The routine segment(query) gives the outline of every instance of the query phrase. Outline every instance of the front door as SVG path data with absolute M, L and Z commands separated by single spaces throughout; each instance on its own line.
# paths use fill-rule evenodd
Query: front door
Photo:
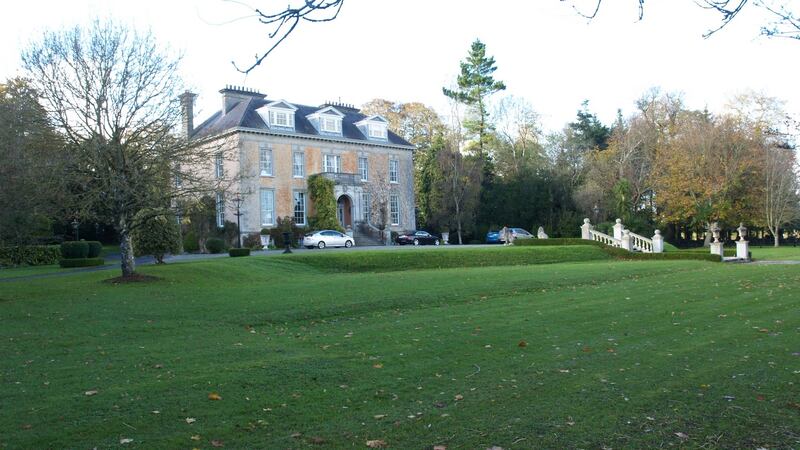
M 346 195 L 341 195 L 337 201 L 337 217 L 339 222 L 342 227 L 346 229 L 352 226 L 352 204 L 349 197 Z

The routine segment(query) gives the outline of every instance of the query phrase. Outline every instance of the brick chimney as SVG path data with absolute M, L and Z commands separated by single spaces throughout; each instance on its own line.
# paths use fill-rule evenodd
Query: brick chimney
M 226 87 L 219 91 L 222 96 L 222 116 L 226 114 L 240 102 L 245 101 L 252 97 L 261 98 L 259 99 L 265 98 L 265 95 L 253 89 L 237 86 L 226 85 Z
M 187 90 L 182 94 L 179 97 L 182 109 L 182 124 L 181 133 L 187 140 L 189 139 L 193 130 L 193 107 L 195 99 L 197 95 Z

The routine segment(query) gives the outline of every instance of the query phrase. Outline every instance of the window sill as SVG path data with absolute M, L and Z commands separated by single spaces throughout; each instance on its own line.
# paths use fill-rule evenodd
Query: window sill
M 293 178 L 296 179 L 302 179 L 305 177 L 303 176 L 297 175 L 293 175 Z
M 263 177 L 272 178 L 275 176 L 271 174 L 262 173 L 258 176 Z

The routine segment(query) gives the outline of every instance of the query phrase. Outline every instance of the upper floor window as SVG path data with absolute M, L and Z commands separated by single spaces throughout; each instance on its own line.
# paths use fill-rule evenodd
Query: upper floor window
M 297 107 L 285 101 L 275 101 L 261 107 L 256 110 L 258 113 L 271 129 L 274 127 L 294 130 L 295 124 L 295 112 L 297 111 Z
M 273 176 L 273 154 L 271 149 L 264 145 L 260 146 L 260 176 Z
M 324 159 L 323 164 L 324 162 L 323 170 L 324 172 L 335 173 L 341 172 L 341 156 L 337 155 L 328 154 L 324 155 Z
M 399 181 L 398 166 L 398 160 L 391 159 L 390 161 L 389 159 L 389 179 L 390 183 L 398 183 Z
M 220 153 L 215 156 L 215 177 L 219 179 L 223 177 L 224 175 L 224 162 L 222 154 Z
M 369 137 L 372 138 L 383 139 L 387 139 L 387 128 L 385 125 L 375 124 L 369 124 Z
M 293 166 L 292 164 L 293 177 L 299 178 L 303 177 L 305 173 L 304 166 L 304 153 L 296 150 L 293 154 Z
M 341 133 L 341 119 L 339 118 L 324 116 L 322 116 L 320 120 L 320 127 L 321 131 L 335 133 Z
M 367 157 L 358 157 L 358 165 L 360 176 L 361 181 L 368 181 L 369 166 Z

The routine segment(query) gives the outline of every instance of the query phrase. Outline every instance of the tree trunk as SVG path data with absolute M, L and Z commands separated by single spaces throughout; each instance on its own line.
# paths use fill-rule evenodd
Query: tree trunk
M 120 232 L 121 268 L 123 277 L 127 277 L 132 276 L 135 272 L 135 260 L 133 252 L 132 239 L 130 233 L 127 228 L 123 228 Z
M 773 233 L 774 239 L 774 247 L 779 247 L 779 230 L 780 229 L 776 228 Z
M 706 231 L 703 246 L 707 248 L 710 247 L 710 243 L 712 242 L 712 235 L 711 224 L 710 222 L 706 222 L 706 226 L 705 227 Z

